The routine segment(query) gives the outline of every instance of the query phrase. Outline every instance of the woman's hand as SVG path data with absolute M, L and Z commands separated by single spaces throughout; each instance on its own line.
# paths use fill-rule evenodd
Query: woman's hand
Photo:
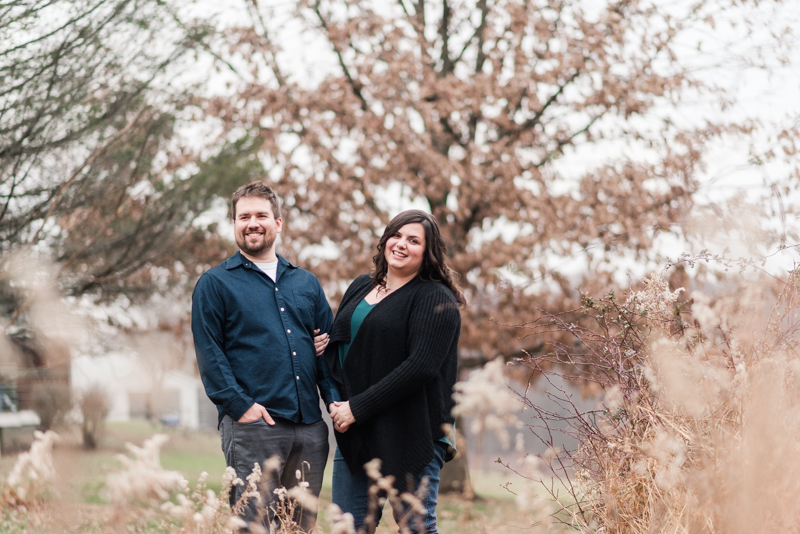
M 349 401 L 337 402 L 332 403 L 330 412 L 334 423 L 334 429 L 343 434 L 355 420 L 350 409 Z
M 320 330 L 315 328 L 314 332 L 315 336 L 314 339 L 314 343 L 317 356 L 321 356 L 324 352 L 329 342 L 329 336 L 327 333 L 319 334 Z

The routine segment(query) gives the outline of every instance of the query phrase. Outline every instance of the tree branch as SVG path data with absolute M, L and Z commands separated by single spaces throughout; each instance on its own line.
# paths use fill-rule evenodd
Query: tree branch
M 481 21 L 476 32 L 478 37 L 476 64 L 475 73 L 477 74 L 481 72 L 486 59 L 486 56 L 483 50 L 485 42 L 485 31 L 488 15 L 488 7 L 487 0 L 479 0 L 477 5 L 481 12 Z
M 406 5 L 405 4 L 404 0 L 397 0 L 397 1 L 404 13 L 407 17 L 410 17 L 410 13 Z
M 326 32 L 336 55 L 340 66 L 353 92 L 360 101 L 362 111 L 368 111 L 368 105 L 366 100 L 361 91 L 361 83 L 352 76 L 345 62 L 341 51 L 330 34 L 330 30 L 328 24 L 323 15 L 320 8 L 320 2 L 317 0 L 315 3 L 315 12 L 323 28 Z
M 140 113 L 123 128 L 114 134 L 108 142 L 101 147 L 95 150 L 90 157 L 85 160 L 73 173 L 72 176 L 59 187 L 49 203 L 50 205 L 41 225 L 34 235 L 30 242 L 36 243 L 44 228 L 47 222 L 59 203 L 62 196 L 66 190 L 78 177 L 85 168 L 90 165 L 106 151 L 111 145 L 111 144 L 131 130 L 138 120 L 142 115 L 144 111 L 140 111 Z
M 555 148 L 546 155 L 543 160 L 533 165 L 534 167 L 538 168 L 553 160 L 556 155 L 563 155 L 563 147 L 573 143 L 571 142 L 578 136 L 584 133 L 598 120 L 608 112 L 605 110 L 594 117 L 583 127 L 572 134 L 567 138 L 558 141 Z
M 5 56 L 15 51 L 25 48 L 30 45 L 46 39 L 60 32 L 71 25 L 72 25 L 91 14 L 107 1 L 105 0 L 101 0 L 96 5 L 79 16 L 69 20 L 65 24 L 46 34 L 6 50 L 0 51 L 0 57 Z M 115 16 L 121 11 L 121 7 L 115 9 L 109 20 Z M 128 3 L 129 0 L 125 0 L 122 4 Z
M 442 39 L 442 47 L 441 54 L 442 68 L 441 75 L 445 76 L 453 71 L 454 65 L 449 54 L 449 43 L 450 31 L 449 27 L 451 15 L 451 11 L 448 0 L 442 0 L 442 17 L 439 29 L 440 38 Z
M 581 71 L 577 70 L 563 83 L 558 88 L 548 99 L 540 109 L 536 112 L 534 116 L 525 121 L 520 127 L 518 131 L 520 132 L 528 130 L 538 124 L 541 118 L 550 106 L 556 102 L 559 96 L 563 93 L 564 89 L 579 77 Z
M 262 36 L 268 48 L 270 58 L 265 54 L 264 56 L 265 60 L 275 76 L 280 86 L 284 87 L 287 85 L 286 78 L 281 71 L 274 52 L 272 43 L 270 39 L 266 24 L 258 8 L 257 0 L 247 0 L 248 10 L 252 12 L 259 23 L 262 31 Z

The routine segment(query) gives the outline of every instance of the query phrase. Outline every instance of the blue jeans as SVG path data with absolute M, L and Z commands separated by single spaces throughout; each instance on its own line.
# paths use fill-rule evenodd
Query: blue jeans
M 358 530 L 362 528 L 369 508 L 368 495 L 370 480 L 362 468 L 354 474 L 351 473 L 347 464 L 337 447 L 334 458 L 332 485 L 332 501 L 341 508 L 343 512 L 353 514 L 355 528 Z M 440 471 L 444 463 L 447 448 L 445 444 L 437 441 L 434 446 L 434 457 L 431 461 L 415 479 L 415 489 L 426 476 L 428 480 L 428 491 L 422 503 L 428 512 L 423 522 L 425 529 L 425 534 L 438 534 L 436 519 L 436 510 L 440 477 Z M 378 525 L 381 519 L 383 507 L 379 505 L 376 510 L 374 525 Z M 416 534 L 420 534 L 418 528 L 418 522 L 412 519 L 408 525 L 411 531 Z M 395 519 L 399 524 L 400 518 L 395 513 Z M 404 503 L 404 511 L 408 512 L 408 507 Z

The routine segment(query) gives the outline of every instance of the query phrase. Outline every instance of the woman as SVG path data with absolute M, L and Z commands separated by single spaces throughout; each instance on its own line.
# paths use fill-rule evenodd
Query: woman
M 457 281 L 457 275 L 445 262 L 445 248 L 435 217 L 418 210 L 410 210 L 397 215 L 385 229 L 373 259 L 375 270 L 356 279 L 346 291 L 336 316 L 325 355 L 327 362 L 345 400 L 332 410 L 338 446 L 334 460 L 333 500 L 342 510 L 353 514 L 356 528 L 362 527 L 367 512 L 369 480 L 362 466 L 374 458 L 381 459 L 381 474 L 395 476 L 395 487 L 401 491 L 415 490 L 425 476 L 428 480 L 428 493 L 424 501 L 428 514 L 424 521 L 427 533 L 437 533 L 435 511 L 438 493 L 439 472 L 448 454 L 450 441 L 444 434 L 444 427 L 453 425 L 451 395 L 457 372 L 457 349 L 460 330 L 460 306 L 466 302 Z M 381 518 L 379 509 L 371 524 L 372 530 Z M 408 487 L 407 480 L 413 481 L 414 488 Z

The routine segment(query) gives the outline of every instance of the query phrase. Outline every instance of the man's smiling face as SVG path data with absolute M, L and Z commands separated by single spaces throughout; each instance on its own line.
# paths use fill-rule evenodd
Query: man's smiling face
M 241 197 L 236 204 L 236 212 L 234 218 L 234 230 L 236 243 L 244 254 L 254 260 L 262 260 L 271 259 L 274 254 L 274 246 L 277 236 L 281 231 L 282 219 L 275 219 L 270 201 L 260 197 Z

